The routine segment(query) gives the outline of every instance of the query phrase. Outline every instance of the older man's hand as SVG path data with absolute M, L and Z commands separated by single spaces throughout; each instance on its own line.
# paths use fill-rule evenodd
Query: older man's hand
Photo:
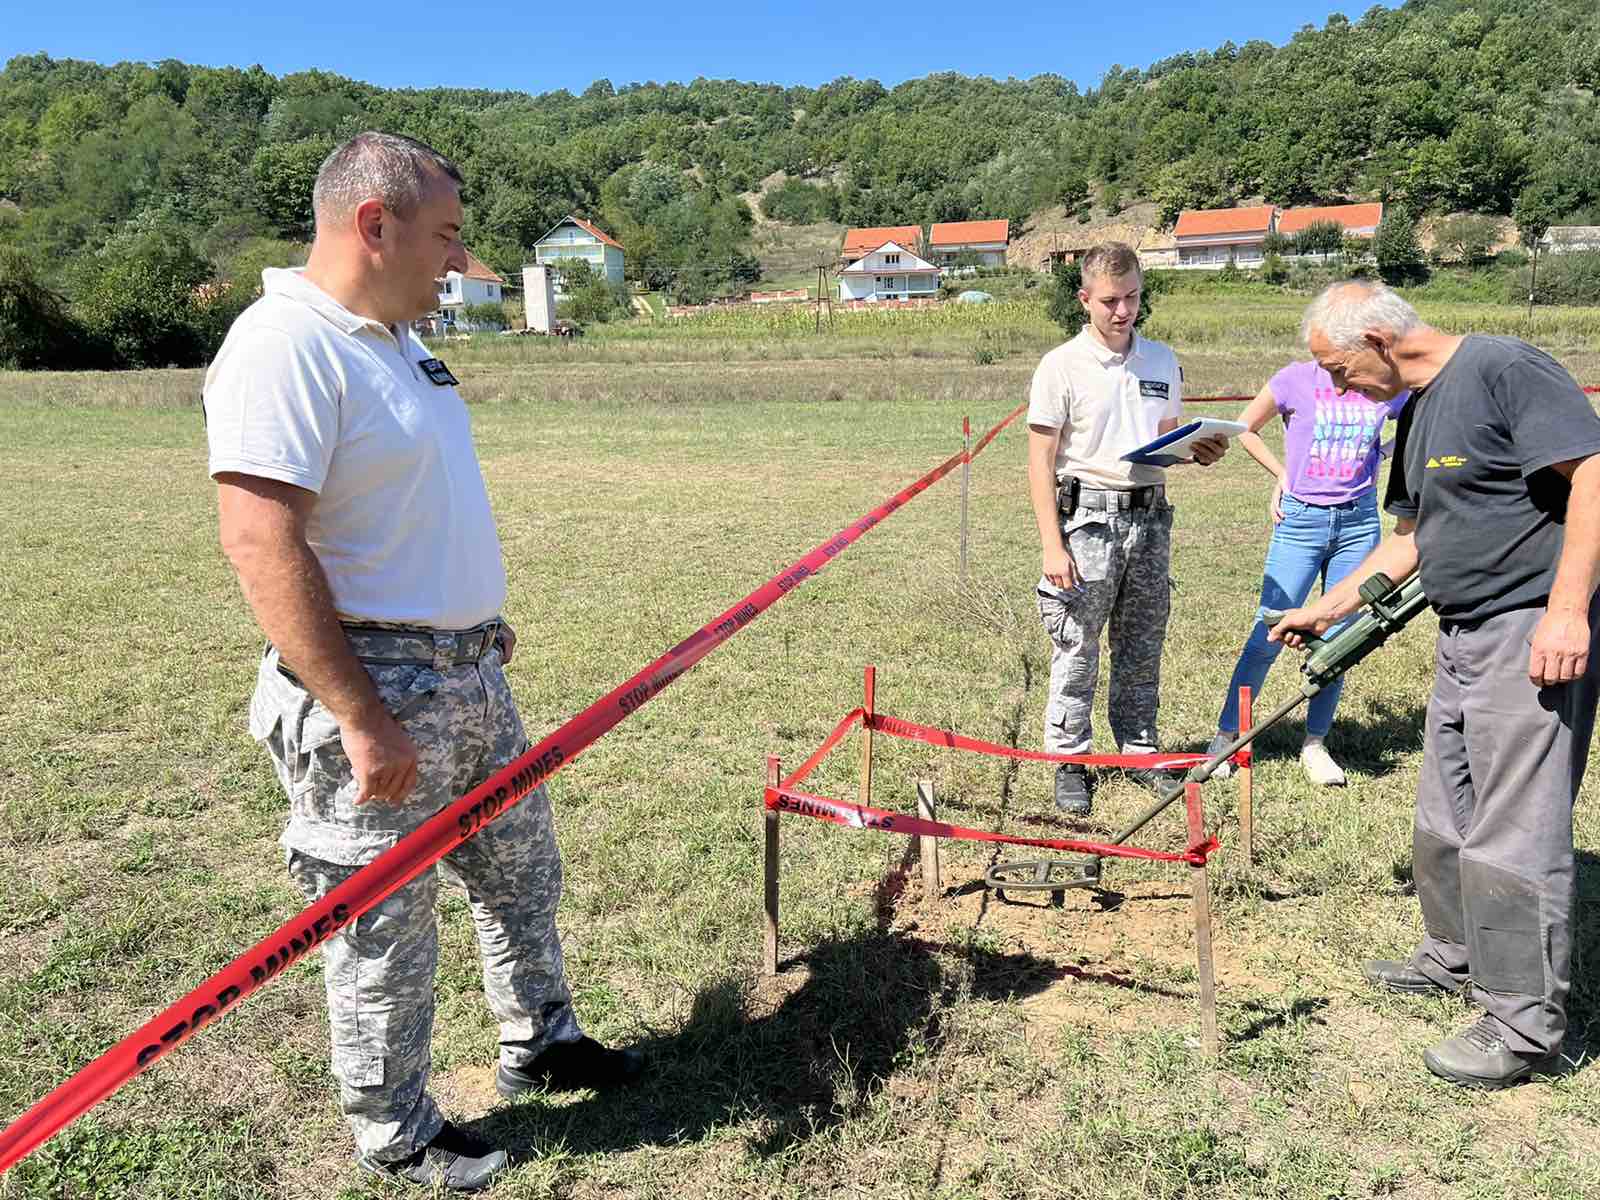
M 1547 610 L 1537 626 L 1531 640 L 1529 666 L 1529 679 L 1537 687 L 1554 686 L 1570 682 L 1580 677 L 1586 670 L 1590 648 L 1587 615 L 1576 611 L 1562 612 Z

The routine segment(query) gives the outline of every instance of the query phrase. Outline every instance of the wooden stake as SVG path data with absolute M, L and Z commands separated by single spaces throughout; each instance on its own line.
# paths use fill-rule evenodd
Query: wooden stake
M 942 893 L 939 853 L 940 838 L 923 834 L 920 838 L 919 856 L 921 863 L 925 899 L 932 900 Z M 930 780 L 924 779 L 917 782 L 917 802 L 918 816 L 924 820 L 937 821 L 934 783 Z
M 779 864 L 779 812 L 773 807 L 764 810 L 765 853 L 764 864 L 765 913 L 763 959 L 764 972 L 768 975 L 775 975 L 777 971 L 779 900 L 778 868 Z M 768 755 L 767 760 L 767 787 L 777 787 L 782 776 L 779 757 Z
M 867 665 L 864 674 L 864 711 L 862 751 L 862 761 L 859 785 L 859 802 L 862 807 L 871 807 L 873 735 L 872 719 L 875 715 L 875 666 Z
M 969 528 L 968 513 L 970 485 L 970 460 L 971 448 L 970 417 L 963 417 L 964 455 L 963 453 L 960 519 L 959 575 L 962 582 L 966 581 L 968 560 L 968 532 Z
M 1219 1053 L 1209 899 L 1209 883 L 1206 865 L 1191 866 L 1192 905 L 1194 920 L 1203 1053 L 1213 1058 Z M 1185 788 L 1189 841 L 1190 846 L 1199 845 L 1206 837 L 1200 783 L 1186 783 Z
M 1242 846 L 1246 863 L 1254 865 L 1253 839 L 1253 785 L 1252 772 L 1253 748 L 1247 748 L 1245 764 L 1238 768 L 1239 792 L 1239 811 Z M 1239 689 L 1239 728 L 1241 736 L 1253 729 L 1252 693 L 1248 685 Z

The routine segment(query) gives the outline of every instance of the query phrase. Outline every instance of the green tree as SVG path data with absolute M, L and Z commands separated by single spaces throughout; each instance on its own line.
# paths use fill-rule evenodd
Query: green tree
M 108 347 L 115 366 L 134 368 L 199 365 L 215 348 L 201 309 L 201 286 L 211 280 L 212 267 L 193 247 L 180 225 L 164 214 L 146 213 L 124 225 L 84 266 L 73 312 L 90 334 Z
M 1495 219 L 1479 214 L 1458 214 L 1439 221 L 1433 228 L 1434 256 L 1439 261 L 1472 265 L 1486 260 L 1498 239 L 1499 227 Z
M 1383 280 L 1392 285 L 1414 282 L 1427 274 L 1417 234 L 1415 220 L 1408 208 L 1398 204 L 1388 205 L 1374 237 L 1374 254 L 1378 271 Z
M 1338 222 L 1330 220 L 1321 220 L 1312 222 L 1293 236 L 1293 248 L 1296 253 L 1329 255 L 1341 253 L 1343 245 L 1344 229 Z
M 63 299 L 48 289 L 36 278 L 25 254 L 16 249 L 0 246 L 0 368 L 9 370 L 91 368 L 103 365 L 85 331 L 73 320 Z
M 334 147 L 333 141 L 327 138 L 314 137 L 291 142 L 264 144 L 255 152 L 250 168 L 256 209 L 283 235 L 292 238 L 308 238 L 314 231 L 312 190 L 320 165 Z

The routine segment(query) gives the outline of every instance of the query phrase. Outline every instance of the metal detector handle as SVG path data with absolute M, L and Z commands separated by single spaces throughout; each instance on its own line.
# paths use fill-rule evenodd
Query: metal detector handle
M 1268 609 L 1262 609 L 1261 618 L 1269 629 L 1276 625 L 1286 614 L 1286 610 Z M 1307 651 L 1313 651 L 1325 645 L 1323 638 L 1313 635 L 1305 635 L 1304 640 L 1304 646 Z

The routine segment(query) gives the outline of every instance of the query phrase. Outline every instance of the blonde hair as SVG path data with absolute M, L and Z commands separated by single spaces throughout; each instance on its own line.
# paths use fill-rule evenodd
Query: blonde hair
M 1080 264 L 1080 272 L 1083 286 L 1087 286 L 1091 277 L 1115 278 L 1131 273 L 1138 273 L 1142 280 L 1142 268 L 1136 252 L 1127 244 L 1120 242 L 1104 242 L 1096 245 L 1086 252 Z

